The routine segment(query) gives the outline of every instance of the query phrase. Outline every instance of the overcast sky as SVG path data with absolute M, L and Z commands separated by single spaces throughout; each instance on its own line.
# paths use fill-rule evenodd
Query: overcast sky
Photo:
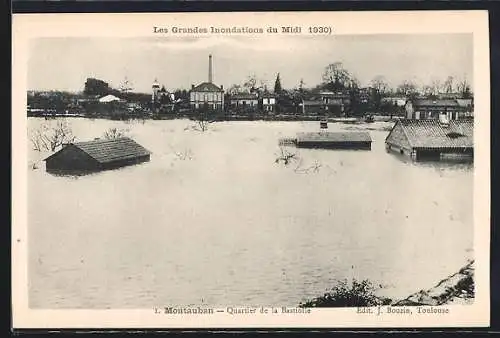
M 392 87 L 409 78 L 419 84 L 429 83 L 434 79 L 444 80 L 451 75 L 458 79 L 465 78 L 473 84 L 473 50 L 472 35 L 466 34 L 441 35 L 366 35 L 315 37 L 213 37 L 191 38 L 41 38 L 31 42 L 28 69 L 28 90 L 57 90 L 82 91 L 86 78 L 95 77 L 106 81 L 113 87 L 118 87 L 127 76 L 136 92 L 150 92 L 152 82 L 156 79 L 168 89 L 184 88 L 189 89 L 191 85 L 206 81 L 208 77 L 208 55 L 213 54 L 214 82 L 227 88 L 234 84 L 242 84 L 250 74 L 254 74 L 272 89 L 276 75 L 279 71 L 283 88 L 296 87 L 302 78 L 308 88 L 320 83 L 323 70 L 329 63 L 340 62 L 366 86 L 376 75 L 383 75 Z

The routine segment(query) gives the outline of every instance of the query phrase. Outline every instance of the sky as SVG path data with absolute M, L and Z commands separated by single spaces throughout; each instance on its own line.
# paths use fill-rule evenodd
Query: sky
M 368 85 L 373 78 L 381 74 L 393 88 L 405 80 L 411 80 L 420 85 L 436 80 L 444 81 L 449 75 L 459 79 L 466 79 L 473 85 L 473 40 L 471 34 L 452 34 L 412 35 L 389 34 L 385 35 L 359 35 L 318 37 L 302 36 L 249 37 L 217 36 L 194 38 L 189 37 L 119 38 L 39 38 L 31 42 L 28 60 L 28 90 L 51 90 L 82 91 L 87 77 L 100 78 L 116 89 L 127 78 L 135 92 L 149 93 L 155 79 L 169 90 L 187 89 L 208 79 L 208 55 L 213 54 L 213 83 L 229 88 L 233 84 L 242 84 L 251 74 L 272 89 L 278 72 L 283 88 L 296 88 L 302 78 L 306 87 L 313 87 L 321 82 L 323 70 L 330 63 L 339 62 L 364 85 Z

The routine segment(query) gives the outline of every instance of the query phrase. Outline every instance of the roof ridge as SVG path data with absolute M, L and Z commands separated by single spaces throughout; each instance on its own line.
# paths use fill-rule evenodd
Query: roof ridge
M 92 140 L 76 142 L 71 143 L 75 145 L 82 144 L 90 143 L 109 142 L 113 142 L 119 140 L 127 139 L 131 140 L 135 142 L 134 140 L 127 136 L 120 136 L 122 137 L 118 137 L 110 139 L 105 139 L 107 138 L 102 139 L 100 138 Z

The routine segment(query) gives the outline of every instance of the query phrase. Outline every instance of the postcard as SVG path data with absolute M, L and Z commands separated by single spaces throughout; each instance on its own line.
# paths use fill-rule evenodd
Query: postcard
M 12 302 L 14 328 L 373 328 L 482 327 L 489 326 L 490 161 L 490 112 L 488 12 L 484 11 L 397 11 L 389 12 L 286 12 L 111 14 L 13 14 L 12 205 Z

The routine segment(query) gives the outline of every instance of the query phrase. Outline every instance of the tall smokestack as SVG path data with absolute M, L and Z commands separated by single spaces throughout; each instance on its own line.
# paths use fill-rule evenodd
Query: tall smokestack
M 210 53 L 209 58 L 209 70 L 208 79 L 209 83 L 212 83 L 213 78 L 212 61 L 212 56 Z

